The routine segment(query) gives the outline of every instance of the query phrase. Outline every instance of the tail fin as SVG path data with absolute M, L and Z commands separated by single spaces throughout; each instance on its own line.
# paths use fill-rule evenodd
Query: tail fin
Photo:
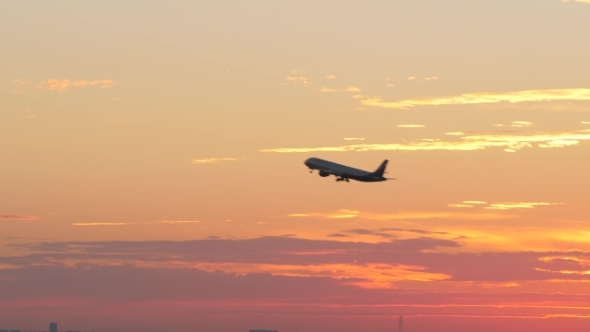
M 384 160 L 375 172 L 372 173 L 375 175 L 380 176 L 382 177 L 385 172 L 386 167 L 388 162 L 388 160 Z

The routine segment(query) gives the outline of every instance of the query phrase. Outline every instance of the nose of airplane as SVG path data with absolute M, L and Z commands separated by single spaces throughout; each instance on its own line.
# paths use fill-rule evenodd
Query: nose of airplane
M 312 158 L 308 158 L 308 159 L 304 161 L 304 164 L 307 166 L 309 166 L 311 159 Z

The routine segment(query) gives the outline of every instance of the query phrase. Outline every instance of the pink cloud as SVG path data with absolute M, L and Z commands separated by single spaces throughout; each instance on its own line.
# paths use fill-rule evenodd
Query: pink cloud
M 562 271 L 583 271 L 590 260 L 590 252 L 509 252 L 448 254 L 439 250 L 461 245 L 455 241 L 422 237 L 406 240 L 395 240 L 398 231 L 419 236 L 457 235 L 423 229 L 383 228 L 373 230 L 360 228 L 340 232 L 338 236 L 365 234 L 381 237 L 385 235 L 391 240 L 375 243 L 301 239 L 294 237 L 267 237 L 241 240 L 213 239 L 188 241 L 52 242 L 10 246 L 23 250 L 23 255 L 0 258 L 0 320 L 7 324 L 18 323 L 15 318 L 36 317 L 35 312 L 43 312 L 97 329 L 106 321 L 113 322 L 124 332 L 122 325 L 139 326 L 150 315 L 158 316 L 157 326 L 170 328 L 192 322 L 230 332 L 233 327 L 218 322 L 238 322 L 236 328 L 274 322 L 273 328 L 288 329 L 288 323 L 300 321 L 301 317 L 317 328 L 330 321 L 333 329 L 351 332 L 378 319 L 391 323 L 392 313 L 404 313 L 407 324 L 418 330 L 430 330 L 448 320 L 459 323 L 472 318 L 471 324 L 454 330 L 467 332 L 491 322 L 506 324 L 506 331 L 517 332 L 521 328 L 510 319 L 542 320 L 547 325 L 554 316 L 572 323 L 588 315 L 590 298 L 589 276 L 562 273 Z M 376 268 L 374 278 L 391 277 L 402 278 L 389 288 L 373 289 L 359 286 L 365 280 L 342 276 L 342 271 L 332 270 L 336 267 L 345 270 Z M 449 274 L 446 280 L 422 280 L 414 278 L 414 274 Z M 406 266 L 402 274 L 389 276 L 391 266 Z

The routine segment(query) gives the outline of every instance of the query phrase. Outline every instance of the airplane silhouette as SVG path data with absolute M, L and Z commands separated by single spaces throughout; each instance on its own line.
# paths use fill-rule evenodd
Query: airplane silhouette
M 376 171 L 372 172 L 367 171 L 354 168 L 318 158 L 309 158 L 303 163 L 309 168 L 311 174 L 314 170 L 318 170 L 320 176 L 325 177 L 332 175 L 336 176 L 336 182 L 343 181 L 349 182 L 349 179 L 364 182 L 379 182 L 389 180 L 397 180 L 394 178 L 385 178 L 383 175 L 388 162 L 388 160 L 383 161 Z

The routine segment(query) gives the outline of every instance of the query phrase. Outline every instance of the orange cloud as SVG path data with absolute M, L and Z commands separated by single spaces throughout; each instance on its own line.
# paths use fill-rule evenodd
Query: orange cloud
M 337 77 L 334 75 L 328 75 L 324 78 L 329 79 L 334 79 Z
M 344 138 L 344 140 L 349 141 L 358 140 L 362 141 L 366 139 L 364 138 Z
M 369 106 L 398 109 L 408 109 L 413 107 L 422 106 L 452 105 L 477 104 L 507 102 L 511 103 L 530 102 L 568 100 L 572 100 L 585 101 L 590 100 L 590 89 L 581 88 L 577 89 L 560 89 L 538 90 L 531 90 L 511 92 L 495 93 L 487 93 L 489 92 L 463 94 L 458 96 L 435 98 L 422 98 L 401 100 L 392 102 L 386 102 L 379 98 L 370 98 L 360 101 L 364 105 Z
M 128 225 L 133 223 L 117 223 L 111 222 L 113 223 L 106 222 L 104 223 L 72 223 L 72 225 L 77 226 L 115 226 Z
M 426 81 L 438 80 L 439 78 L 435 76 L 431 77 L 428 77 L 421 80 Z
M 72 223 L 73 226 L 114 226 L 135 225 L 142 225 L 165 224 L 176 224 L 197 223 L 201 222 L 197 220 L 163 220 L 161 221 L 137 222 L 138 223 L 124 222 L 102 222 L 76 223 Z
M 508 282 L 504 283 L 482 283 L 482 287 L 487 288 L 504 288 L 514 287 L 518 287 L 522 286 L 518 283 L 514 282 Z
M 328 213 L 299 213 L 287 215 L 290 217 L 311 217 L 331 219 L 335 219 L 356 218 L 376 220 L 414 220 L 437 219 L 453 219 L 476 220 L 486 220 L 501 219 L 514 218 L 514 216 L 510 215 L 490 213 L 467 213 L 445 212 L 408 212 L 384 214 L 377 214 L 347 209 L 342 209 Z
M 80 80 L 74 81 L 67 79 L 51 79 L 40 82 L 37 86 L 41 91 L 47 90 L 63 92 L 67 90 L 72 87 L 78 87 L 97 86 L 104 89 L 109 88 L 115 85 L 115 81 L 106 79 L 100 80 L 90 80 L 92 81 Z
M 478 205 L 486 209 L 493 210 L 503 210 L 526 209 L 532 209 L 536 207 L 543 206 L 551 206 L 562 205 L 562 203 L 535 202 L 511 202 L 489 203 L 481 201 L 464 201 L 457 204 L 449 204 L 448 207 L 461 208 L 470 208 Z
M 240 275 L 245 275 L 251 273 L 267 273 L 276 276 L 307 277 L 325 277 L 337 279 L 348 279 L 359 280 L 348 283 L 365 288 L 390 288 L 395 282 L 402 281 L 437 281 L 449 279 L 451 276 L 447 274 L 430 272 L 426 272 L 424 267 L 420 266 L 368 263 L 370 264 L 330 264 L 308 265 L 293 265 L 234 263 L 199 263 L 186 264 L 188 268 L 196 268 L 210 272 L 222 270 L 228 273 L 234 273 Z

